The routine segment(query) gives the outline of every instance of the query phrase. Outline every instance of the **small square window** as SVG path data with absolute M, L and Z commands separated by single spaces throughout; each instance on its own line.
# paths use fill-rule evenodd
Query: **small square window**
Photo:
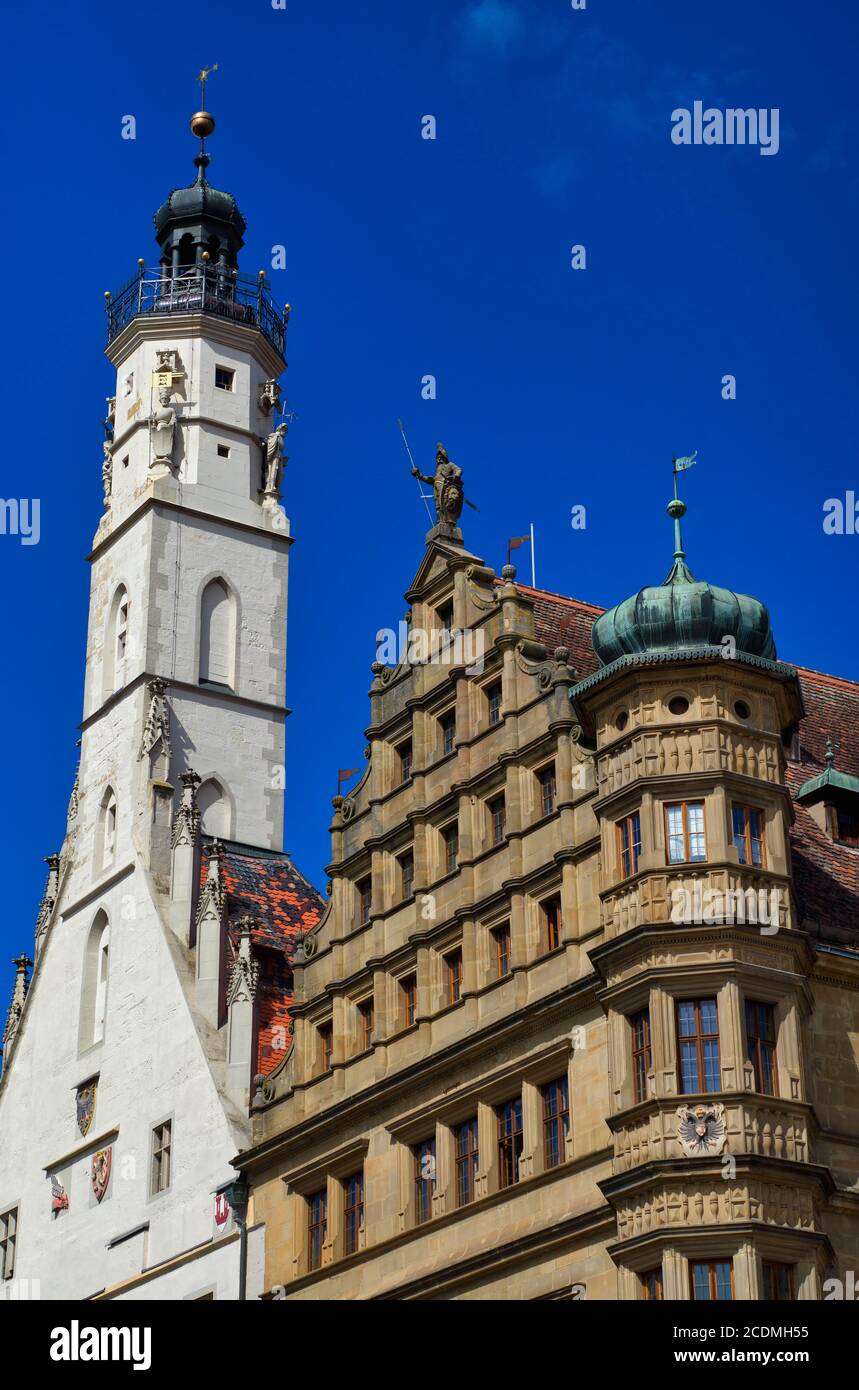
M 230 446 L 223 444 L 217 444 L 217 453 L 218 457 L 226 459 L 230 457 Z
M 125 455 L 122 459 L 122 468 L 127 469 L 129 465 L 129 461 L 130 455 Z
M 215 387 L 218 389 L 231 392 L 234 390 L 235 372 L 233 369 L 221 366 L 215 366 Z

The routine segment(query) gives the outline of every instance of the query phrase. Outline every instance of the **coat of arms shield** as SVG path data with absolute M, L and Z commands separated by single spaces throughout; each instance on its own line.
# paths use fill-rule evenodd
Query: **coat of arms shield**
M 91 1185 L 96 1201 L 100 1203 L 107 1191 L 109 1185 L 112 1165 L 112 1148 L 106 1148 L 95 1152 L 92 1159 L 91 1168 Z
M 78 1127 L 82 1136 L 86 1136 L 90 1128 L 94 1114 L 97 1090 L 97 1080 L 93 1079 L 79 1086 L 76 1093 L 76 1113 Z

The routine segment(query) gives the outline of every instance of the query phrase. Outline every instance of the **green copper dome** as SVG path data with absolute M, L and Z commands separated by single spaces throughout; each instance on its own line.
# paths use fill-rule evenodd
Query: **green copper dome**
M 767 609 L 758 599 L 696 580 L 686 564 L 680 536 L 680 520 L 686 509 L 683 502 L 675 499 L 667 509 L 674 519 L 676 543 L 673 566 L 662 585 L 645 587 L 599 617 L 592 627 L 592 645 L 601 665 L 605 666 L 623 657 L 636 654 L 660 653 L 704 647 L 721 648 L 724 638 L 732 638 L 736 645 L 736 652 L 775 661 L 776 651 Z

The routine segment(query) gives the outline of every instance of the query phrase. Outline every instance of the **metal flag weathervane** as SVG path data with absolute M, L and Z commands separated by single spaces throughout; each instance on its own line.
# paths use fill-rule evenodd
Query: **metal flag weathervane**
M 207 68 L 202 68 L 198 75 L 198 79 L 201 89 L 201 109 L 205 109 L 205 85 L 208 78 L 212 73 L 218 70 L 219 65 L 216 63 Z

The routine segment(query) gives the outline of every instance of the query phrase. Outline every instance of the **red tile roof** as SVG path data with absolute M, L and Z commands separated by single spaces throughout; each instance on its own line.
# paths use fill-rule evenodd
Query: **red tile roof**
M 257 990 L 257 1071 L 267 1075 L 281 1059 L 289 1043 L 290 1006 L 293 994 L 292 958 L 298 942 L 320 919 L 326 907 L 325 900 L 300 872 L 287 855 L 227 843 L 222 846 L 222 875 L 227 897 L 227 912 L 230 923 L 247 914 L 253 917 L 252 945 L 260 968 Z M 231 935 L 235 945 L 236 933 L 231 926 Z

